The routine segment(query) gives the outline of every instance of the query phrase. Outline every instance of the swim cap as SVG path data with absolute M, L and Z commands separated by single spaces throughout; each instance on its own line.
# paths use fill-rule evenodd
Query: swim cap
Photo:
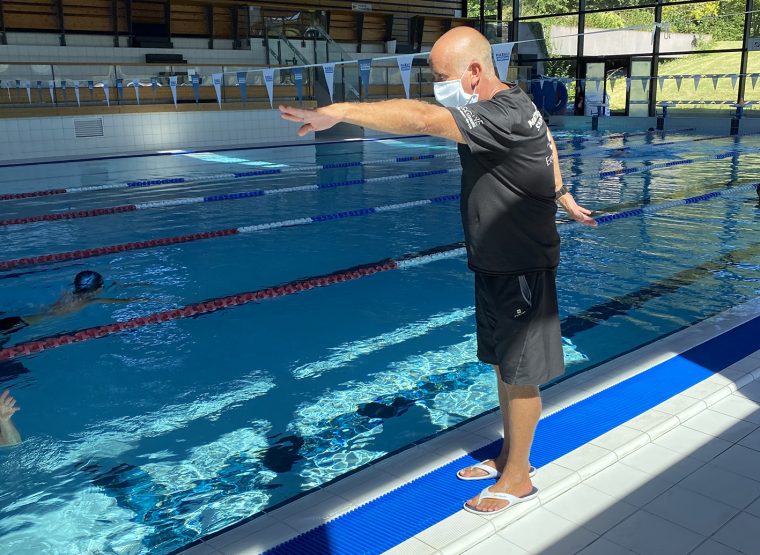
M 82 271 L 75 276 L 74 281 L 74 293 L 89 293 L 94 292 L 103 287 L 104 281 L 102 277 L 99 273 L 92 271 Z

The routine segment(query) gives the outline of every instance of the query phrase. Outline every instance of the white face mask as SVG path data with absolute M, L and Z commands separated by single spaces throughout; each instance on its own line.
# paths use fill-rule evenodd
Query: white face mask
M 478 101 L 478 94 L 475 93 L 469 94 L 464 91 L 461 80 L 469 69 L 468 67 L 459 79 L 433 83 L 434 91 L 434 95 L 437 101 L 442 105 L 446 107 L 453 108 L 464 106 Z

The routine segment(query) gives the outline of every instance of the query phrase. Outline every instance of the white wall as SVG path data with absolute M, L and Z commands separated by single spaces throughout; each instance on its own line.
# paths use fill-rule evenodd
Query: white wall
M 207 49 L 208 40 L 204 39 L 174 39 L 175 49 L 114 47 L 112 36 L 67 35 L 67 46 L 59 46 L 57 35 L 39 34 L 30 35 L 18 33 L 20 38 L 13 37 L 9 32 L 8 45 L 0 45 L 0 62 L 47 62 L 93 62 L 117 64 L 122 63 L 144 63 L 146 53 L 173 54 L 182 54 L 189 64 L 227 64 L 254 65 L 258 50 L 263 54 L 263 47 L 254 40 L 254 51 L 247 49 L 231 50 L 232 41 L 216 40 L 214 50 Z M 121 36 L 121 44 L 126 44 L 126 38 Z
M 0 162 L 40 159 L 54 159 L 66 157 L 86 157 L 189 148 L 220 148 L 229 146 L 284 143 L 313 140 L 299 137 L 295 133 L 297 126 L 283 121 L 276 110 L 224 110 L 201 112 L 171 112 L 70 117 L 72 116 L 0 119 L 0 134 L 3 144 L 0 154 Z M 95 138 L 75 138 L 74 120 L 96 118 L 103 119 L 104 136 Z
M 584 38 L 584 55 L 589 56 L 605 56 L 647 53 L 652 51 L 652 32 L 648 30 L 637 31 L 632 30 L 598 33 L 601 29 L 586 28 L 586 33 L 590 33 Z M 562 37 L 551 39 L 553 51 L 557 55 L 576 55 L 577 47 L 577 36 L 568 37 L 564 35 L 577 35 L 577 27 L 559 26 L 551 26 L 551 37 Z M 693 42 L 695 35 L 682 33 L 660 33 L 660 52 L 695 51 L 697 46 Z M 711 40 L 711 35 L 699 35 L 699 40 L 706 41 Z

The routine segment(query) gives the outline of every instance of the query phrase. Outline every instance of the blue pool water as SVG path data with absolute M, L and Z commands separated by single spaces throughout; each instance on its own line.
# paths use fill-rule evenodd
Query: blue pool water
M 25 442 L 0 453 L 0 551 L 14 553 L 165 553 L 496 405 L 493 372 L 475 361 L 472 279 L 462 258 L 451 258 L 403 270 L 57 348 L 0 365 L 0 386 L 9 387 L 23 409 L 14 418 Z M 568 374 L 577 372 L 754 297 L 760 292 L 760 210 L 754 193 L 672 208 L 649 216 L 624 219 L 593 229 L 565 229 L 558 283 Z M 55 301 L 78 271 L 91 267 L 115 283 L 108 295 L 139 299 L 126 304 L 98 304 L 14 333 L 5 346 L 130 318 L 461 241 L 462 235 L 456 201 L 340 220 L 0 272 L 0 311 L 28 315 Z M 698 140 L 697 134 L 614 137 L 556 131 L 563 172 L 581 204 L 597 210 L 615 211 L 757 181 L 760 138 Z M 406 202 L 459 192 L 457 173 L 347 187 L 2 228 L 3 260 Z M 118 183 L 140 179 L 212 174 L 453 152 L 451 144 L 426 137 L 408 139 L 81 162 L 0 169 L 0 193 Z M 371 178 L 457 166 L 455 160 L 440 158 L 223 181 L 101 191 L 0 202 L 2 219 L 175 198 Z M 597 173 L 730 152 L 735 156 L 600 180 Z

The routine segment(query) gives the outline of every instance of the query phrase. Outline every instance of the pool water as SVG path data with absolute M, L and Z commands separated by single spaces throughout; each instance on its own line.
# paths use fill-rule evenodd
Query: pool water
M 0 451 L 0 553 L 166 553 L 497 405 L 492 371 L 475 360 L 472 277 L 460 256 L 406 269 L 91 340 L 0 363 L 0 387 L 10 388 L 22 409 L 14 418 L 25 442 Z M 755 193 L 717 199 L 613 222 L 594 229 L 560 226 L 563 243 L 558 284 L 568 376 L 757 296 L 760 291 L 760 210 Z M 108 296 L 135 299 L 124 304 L 94 304 L 78 312 L 46 320 L 12 335 L 4 347 L 403 255 L 463 240 L 456 200 L 342 219 L 0 272 L 0 309 L 8 315 L 33 314 L 58 299 L 81 269 L 97 269 L 109 282 Z M 456 159 L 443 157 L 316 171 L 312 165 L 455 153 L 452 143 L 426 137 L 118 159 L 0 168 L 0 193 L 99 185 L 177 176 L 193 177 L 263 168 L 304 168 L 296 172 L 247 178 L 95 191 L 0 202 L 3 219 L 180 198 L 388 176 L 457 167 Z M 563 173 L 580 204 L 603 213 L 695 195 L 759 180 L 760 138 L 706 138 L 694 133 L 611 135 L 556 131 Z M 228 201 L 176 206 L 88 218 L 2 227 L 3 260 L 403 203 L 459 193 L 459 174 L 452 173 Z M 697 158 L 693 164 L 599 179 L 602 172 Z M 723 160 L 705 159 L 724 151 L 732 154 Z

